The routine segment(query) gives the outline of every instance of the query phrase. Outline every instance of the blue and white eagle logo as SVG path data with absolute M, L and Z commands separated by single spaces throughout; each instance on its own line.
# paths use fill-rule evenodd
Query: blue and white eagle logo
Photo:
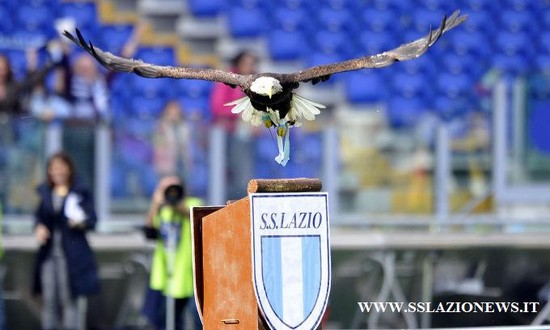
M 316 329 L 320 323 L 328 302 L 331 280 L 328 211 L 328 195 L 324 193 L 277 193 L 261 194 L 251 194 L 253 279 L 257 300 L 261 311 L 270 327 L 277 330 L 290 329 Z

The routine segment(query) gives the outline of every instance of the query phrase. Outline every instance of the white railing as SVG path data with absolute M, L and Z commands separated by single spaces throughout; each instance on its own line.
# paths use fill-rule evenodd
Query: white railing
M 537 219 L 515 219 L 509 216 L 499 216 L 498 212 L 489 214 L 473 214 L 472 211 L 480 201 L 492 196 L 496 210 L 506 203 L 520 202 L 529 203 L 550 202 L 550 184 L 524 185 L 510 184 L 508 179 L 510 170 L 509 156 L 513 155 L 514 173 L 522 160 L 516 156 L 525 154 L 525 132 L 524 128 L 525 103 L 517 100 L 525 97 L 525 84 L 519 80 L 512 86 L 508 86 L 503 82 L 499 82 L 494 88 L 492 124 L 493 128 L 492 185 L 487 194 L 464 204 L 458 213 L 450 205 L 450 178 L 452 174 L 452 160 L 451 139 L 448 128 L 445 123 L 441 122 L 436 134 L 434 151 L 433 200 L 433 212 L 421 214 L 375 213 L 354 212 L 340 207 L 345 199 L 341 194 L 341 151 L 342 143 L 339 129 L 335 123 L 323 124 L 321 164 L 316 164 L 319 175 L 323 181 L 325 191 L 329 192 L 331 197 L 330 208 L 334 225 L 375 225 L 424 227 L 433 229 L 444 230 L 448 225 L 465 224 L 500 224 L 512 222 L 535 224 L 548 224 L 548 219 L 541 217 Z M 104 122 L 97 125 L 95 136 L 95 185 L 96 208 L 103 225 L 109 227 L 108 223 L 124 217 L 112 211 L 113 199 L 111 195 L 112 178 L 111 171 L 115 154 L 119 150 L 113 150 L 113 128 Z M 209 126 L 207 151 L 208 185 L 206 200 L 207 204 L 224 204 L 227 198 L 226 155 L 227 136 L 223 129 L 215 126 Z M 62 148 L 63 125 L 56 123 L 46 124 L 43 142 L 43 158 Z M 136 221 L 142 221 L 143 205 L 134 211 Z M 6 220 L 8 224 L 13 223 L 10 219 L 31 217 L 24 213 L 17 217 L 7 215 Z M 519 122 L 510 123 L 509 111 L 514 112 L 514 119 L 521 118 Z M 137 205 L 131 197 L 126 204 L 132 214 L 132 205 Z M 513 127 L 512 142 L 508 143 L 509 127 Z M 27 194 L 34 194 L 34 187 L 26 187 Z M 141 204 L 145 203 L 149 196 L 141 196 Z

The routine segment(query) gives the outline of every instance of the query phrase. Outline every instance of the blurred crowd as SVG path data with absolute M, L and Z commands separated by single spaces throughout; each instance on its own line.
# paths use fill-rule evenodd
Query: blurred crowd
M 227 198 L 234 199 L 242 195 L 248 179 L 254 176 L 272 177 L 285 176 L 320 176 L 322 153 L 320 127 L 313 125 L 295 133 L 300 145 L 294 148 L 294 160 L 286 169 L 274 166 L 269 148 L 274 146 L 273 138 L 268 131 L 250 127 L 222 105 L 241 96 L 241 91 L 218 83 L 209 88 L 209 114 L 205 115 L 185 108 L 186 103 L 177 98 L 165 98 L 157 115 L 152 117 L 122 116 L 110 99 L 112 86 L 128 78 L 124 75 L 101 69 L 92 57 L 60 39 L 54 39 L 40 49 L 28 49 L 26 53 L 27 73 L 17 80 L 13 75 L 8 56 L 0 56 L 0 74 L 2 78 L 0 89 L 0 123 L 2 127 L 0 135 L 0 180 L 4 187 L 10 187 L 9 195 L 5 188 L 0 192 L 2 200 L 10 212 L 18 212 L 17 205 L 24 211 L 29 206 L 19 205 L 18 200 L 24 200 L 24 190 L 12 182 L 15 178 L 28 187 L 36 186 L 46 156 L 62 149 L 73 157 L 86 184 L 93 188 L 95 178 L 96 140 L 95 133 L 99 124 L 111 128 L 113 145 L 110 192 L 112 197 L 122 199 L 133 196 L 146 198 L 152 194 L 157 179 L 165 175 L 176 174 L 185 179 L 195 195 L 206 197 L 208 184 L 208 128 L 217 123 L 227 135 L 224 159 L 227 164 Z M 400 134 L 383 119 L 377 118 L 364 125 L 359 118 L 375 113 L 369 111 L 353 115 L 362 126 L 358 130 L 369 130 L 368 142 L 363 139 L 355 146 L 352 140 L 359 138 L 344 115 L 340 117 L 336 108 L 336 124 L 342 127 L 342 171 L 361 177 L 366 173 L 364 159 L 357 165 L 354 159 L 363 152 L 371 154 L 370 160 L 381 158 L 390 163 L 395 163 L 386 152 L 395 148 Z M 458 153 L 486 152 L 489 148 L 490 126 L 488 120 L 489 109 L 481 109 L 462 116 L 448 115 L 447 120 L 453 140 L 453 149 Z M 422 154 L 422 150 L 433 150 L 435 138 L 434 131 L 442 118 L 427 112 L 417 126 L 405 128 L 405 134 L 414 134 L 416 145 L 410 153 L 411 160 Z M 259 59 L 254 52 L 243 51 L 234 56 L 228 69 L 245 74 L 257 72 Z M 135 56 L 143 26 L 138 24 L 121 48 L 120 55 L 126 57 Z M 432 160 L 428 159 L 413 163 L 430 171 Z M 490 78 L 488 83 L 480 82 L 479 89 L 481 93 L 492 88 Z M 43 155 L 33 162 L 26 160 L 42 151 Z M 361 187 L 372 187 L 372 183 L 364 182 Z M 20 172 L 34 175 L 12 175 Z M 127 108 L 135 103 L 121 105 Z M 397 173 L 400 166 L 394 166 Z M 7 202 L 8 195 L 13 201 Z

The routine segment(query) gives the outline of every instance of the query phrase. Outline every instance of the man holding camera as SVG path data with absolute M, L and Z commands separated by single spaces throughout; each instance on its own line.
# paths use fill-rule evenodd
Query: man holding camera
M 153 256 L 150 279 L 150 289 L 163 293 L 167 305 L 158 300 L 159 304 L 149 302 L 145 304 L 152 304 L 146 313 L 157 329 L 183 329 L 184 322 L 183 317 L 183 309 L 193 297 L 192 245 L 191 238 L 191 228 L 189 216 L 191 207 L 201 205 L 202 200 L 192 197 L 187 197 L 181 180 L 176 176 L 170 176 L 162 179 L 154 192 L 145 227 L 145 233 L 148 238 L 157 240 Z

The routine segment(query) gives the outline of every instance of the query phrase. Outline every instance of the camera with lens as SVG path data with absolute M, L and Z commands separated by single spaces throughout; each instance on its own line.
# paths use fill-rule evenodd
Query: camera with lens
M 183 186 L 179 184 L 172 184 L 167 187 L 163 192 L 165 205 L 173 207 L 177 207 L 181 203 L 184 198 L 184 194 L 185 194 Z M 159 231 L 155 228 L 147 226 L 143 226 L 142 229 L 147 239 L 155 240 L 155 239 L 159 238 Z
M 180 204 L 184 197 L 184 189 L 182 185 L 178 184 L 174 184 L 170 185 L 165 189 L 164 194 L 165 203 L 171 206 L 176 206 Z

